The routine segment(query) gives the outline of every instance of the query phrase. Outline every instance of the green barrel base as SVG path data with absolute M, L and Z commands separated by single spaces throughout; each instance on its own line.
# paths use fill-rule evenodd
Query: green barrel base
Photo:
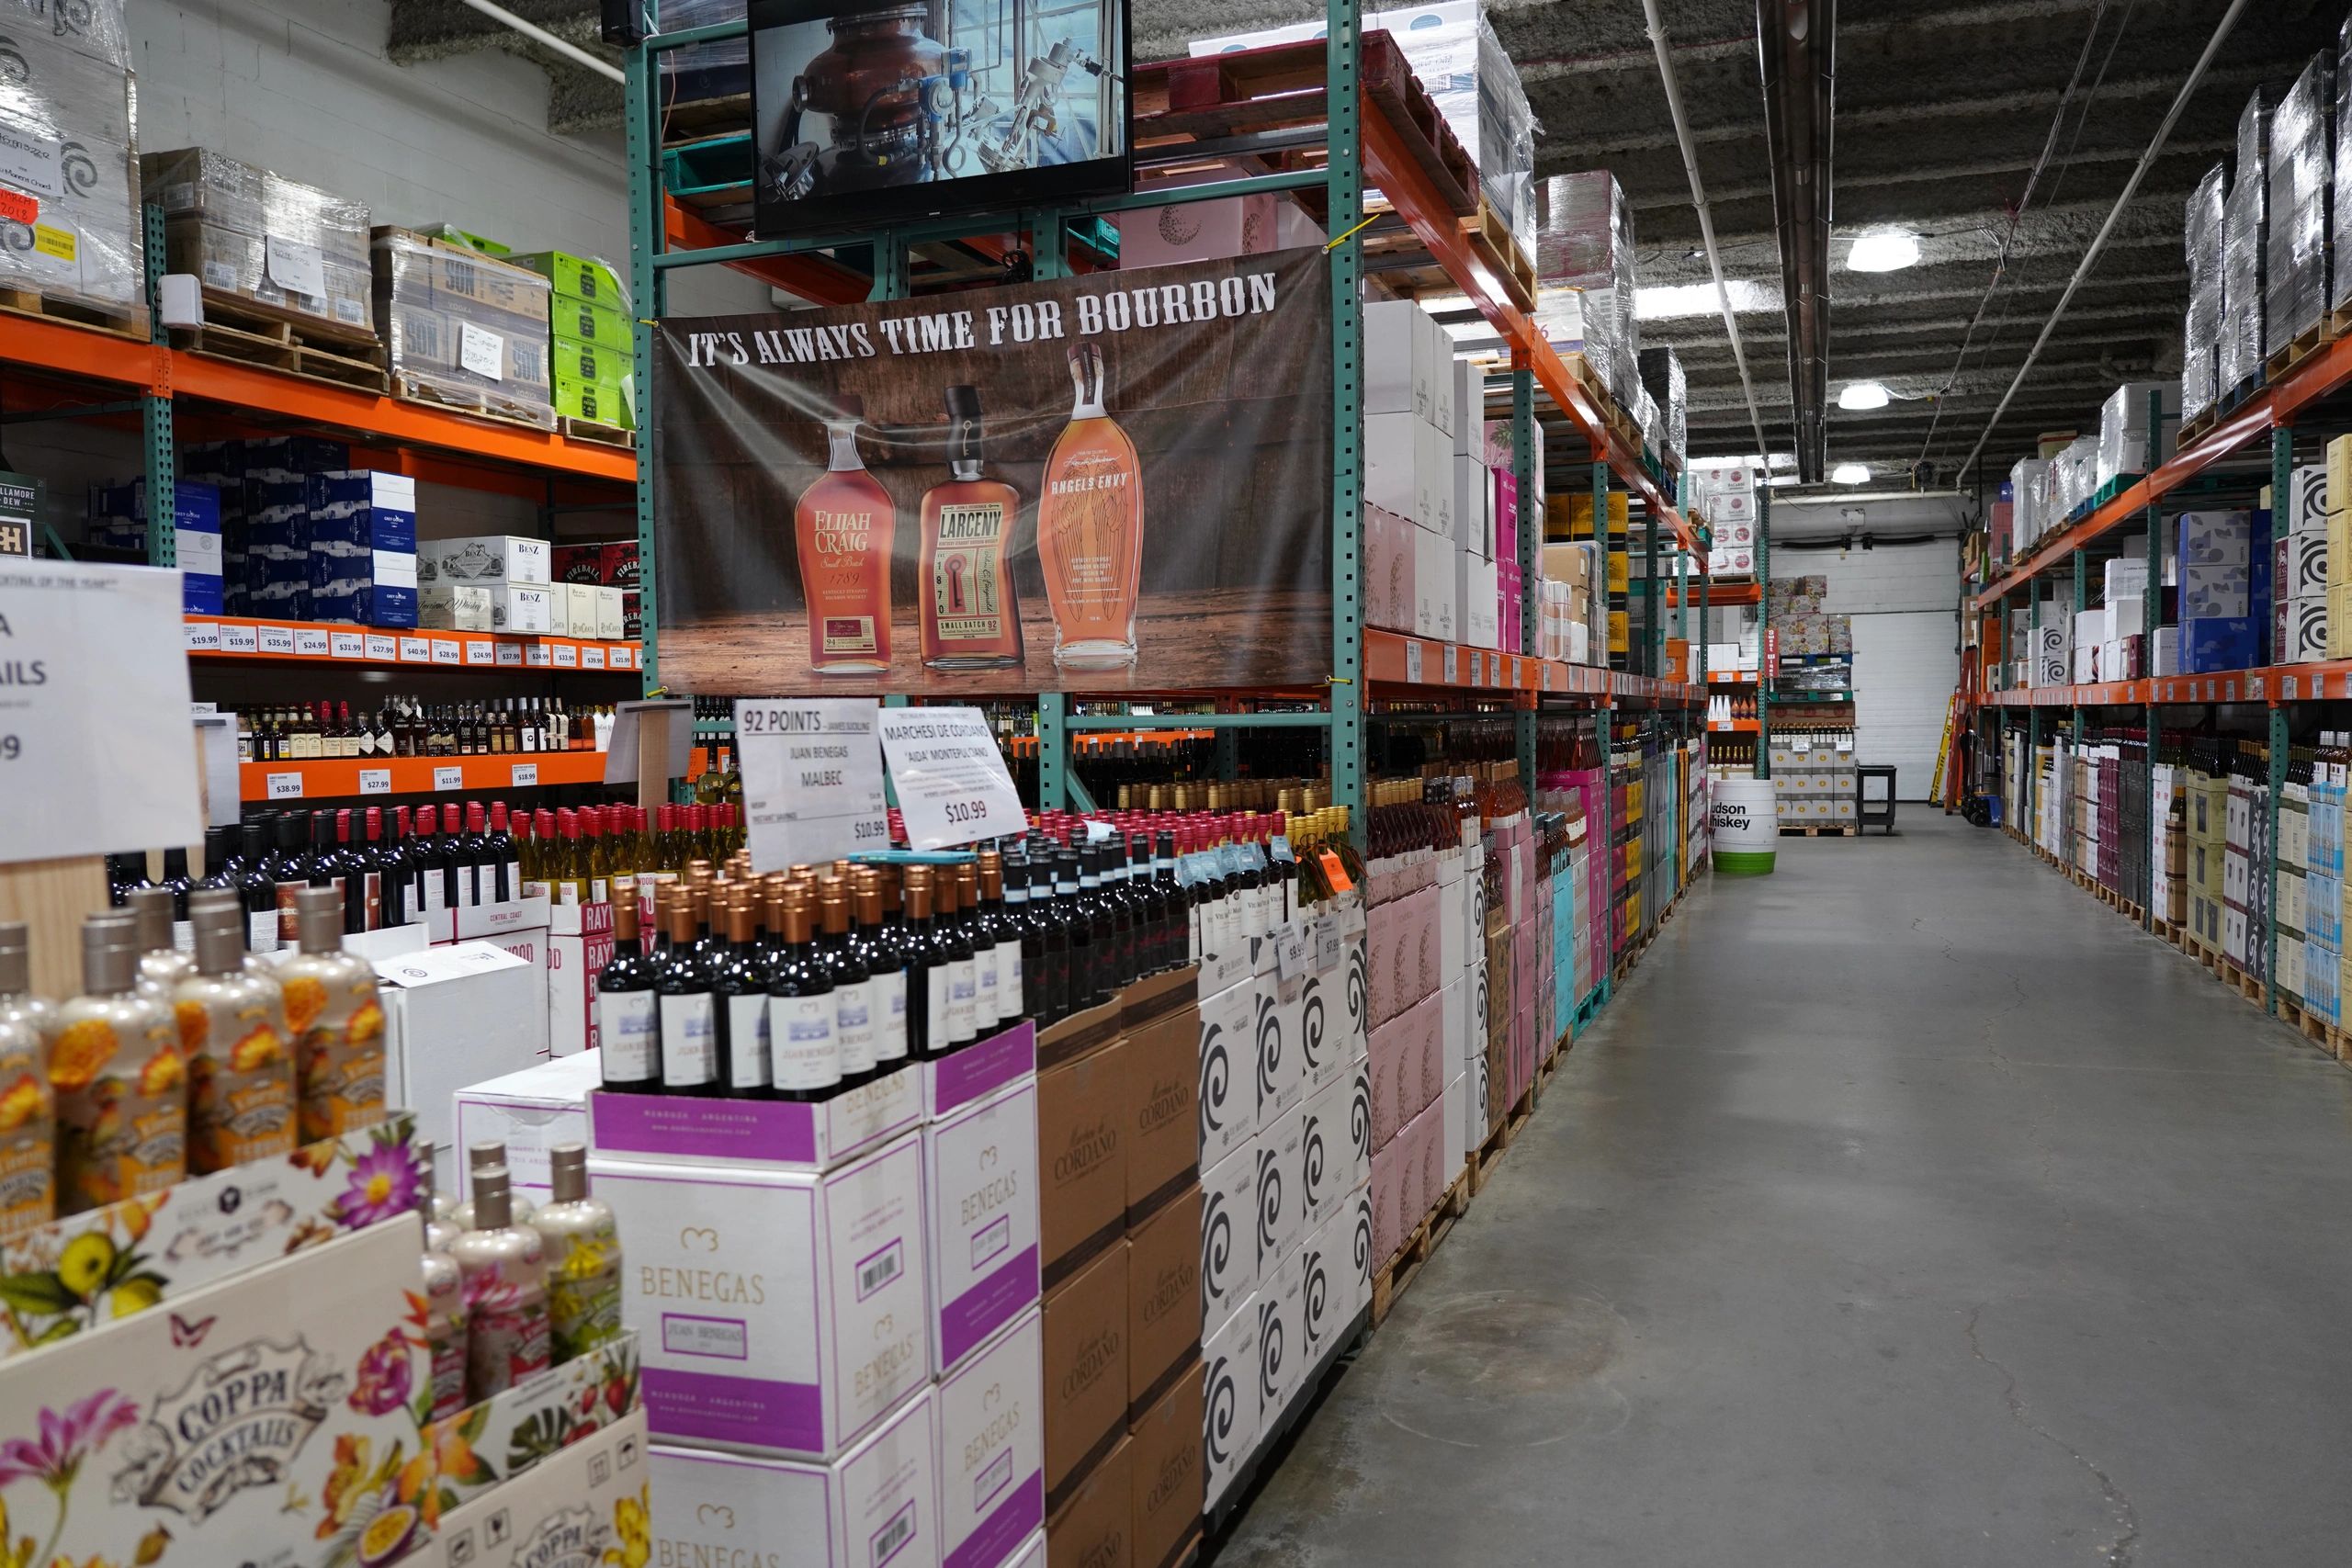
M 1717 874 L 1744 875 L 1773 874 L 1777 851 L 1757 852 L 1740 852 L 1718 850 L 1713 853 L 1713 867 Z

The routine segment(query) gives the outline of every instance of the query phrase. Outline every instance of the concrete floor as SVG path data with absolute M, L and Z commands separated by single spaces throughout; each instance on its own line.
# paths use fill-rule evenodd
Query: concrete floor
M 1776 876 L 1702 885 L 1562 1068 L 1524 1136 L 1262 1488 L 1219 1558 L 1221 1564 L 1733 1565 L 2305 1565 L 2352 1560 L 2352 1076 L 1996 834 L 1908 807 L 1900 839 L 1783 840 Z

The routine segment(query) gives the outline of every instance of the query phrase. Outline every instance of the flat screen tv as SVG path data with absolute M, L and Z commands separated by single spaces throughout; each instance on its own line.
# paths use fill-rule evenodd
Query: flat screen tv
M 756 233 L 766 239 L 855 231 L 939 216 L 1055 204 L 1132 188 L 1131 113 L 1127 89 L 1128 19 L 1125 0 L 750 0 Z

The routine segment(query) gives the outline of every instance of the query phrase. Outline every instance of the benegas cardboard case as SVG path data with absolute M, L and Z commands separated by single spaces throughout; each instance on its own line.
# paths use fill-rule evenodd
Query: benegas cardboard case
M 944 1372 L 1040 1299 L 1036 1094 L 1034 1081 L 1027 1081 L 924 1127 L 922 1138 L 927 1205 L 933 1371 Z
M 787 1568 L 802 1562 L 836 1564 L 934 1563 L 941 1561 L 935 1473 L 934 1394 L 927 1389 L 831 1464 L 744 1457 L 695 1448 L 652 1447 L 650 1462 L 653 1549 L 649 1565 L 721 1563 L 737 1568 Z M 491 1558 L 481 1568 L 507 1568 L 506 1558 Z M 599 1568 L 626 1559 L 602 1559 Z
M 1032 1309 L 941 1382 L 933 1393 L 938 1428 L 936 1468 L 940 1499 L 938 1560 L 956 1568 L 991 1568 L 1014 1553 L 1023 1540 L 1045 1523 L 1043 1347 L 1041 1312 Z

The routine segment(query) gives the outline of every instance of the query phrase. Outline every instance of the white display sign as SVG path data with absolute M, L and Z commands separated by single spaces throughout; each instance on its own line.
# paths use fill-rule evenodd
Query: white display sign
M 537 763 L 517 763 L 512 765 L 511 783 L 513 787 L 526 787 L 537 785 L 538 781 Z
M 254 653 L 259 651 L 258 633 L 256 626 L 223 624 L 220 629 L 220 645 L 221 651 L 232 653 Z
M 303 627 L 295 629 L 294 652 L 305 657 L 326 657 L 329 653 L 329 636 L 322 630 Z
M 614 725 L 607 745 L 607 760 L 603 782 L 608 784 L 624 784 L 638 782 L 639 726 L 641 716 L 651 711 L 668 713 L 666 778 L 683 778 L 689 773 L 693 738 L 692 703 L 686 699 L 663 699 L 625 703 L 616 705 Z M 570 645 L 558 645 L 559 655 Z
M 494 381 L 503 380 L 505 337 L 469 321 L 460 321 L 459 358 L 462 368 Z
M 463 646 L 466 663 L 470 666 L 490 666 L 494 663 L 495 649 L 492 643 L 477 639 L 469 639 Z
M 393 637 L 370 633 L 364 635 L 365 657 L 371 660 L 393 661 L 398 659 L 399 639 Z
M 180 573 L 175 570 L 29 560 L 0 567 L 0 773 L 9 807 L 0 814 L 0 863 L 100 853 L 121 847 L 185 844 L 201 840 L 204 824 L 198 761 L 189 728 L 191 693 L 184 641 Z
M 881 739 L 889 772 L 895 782 L 909 843 L 918 851 L 944 849 L 1023 831 L 1027 819 L 986 716 L 972 707 L 884 708 L 879 720 Z
M 322 299 L 326 292 L 322 248 L 273 234 L 266 237 L 266 268 L 270 283 L 289 293 Z
M 739 700 L 734 706 L 737 749 L 743 784 L 748 840 L 755 872 L 779 871 L 792 864 L 818 863 L 889 848 L 882 759 L 877 739 L 878 701 L 869 698 Z

